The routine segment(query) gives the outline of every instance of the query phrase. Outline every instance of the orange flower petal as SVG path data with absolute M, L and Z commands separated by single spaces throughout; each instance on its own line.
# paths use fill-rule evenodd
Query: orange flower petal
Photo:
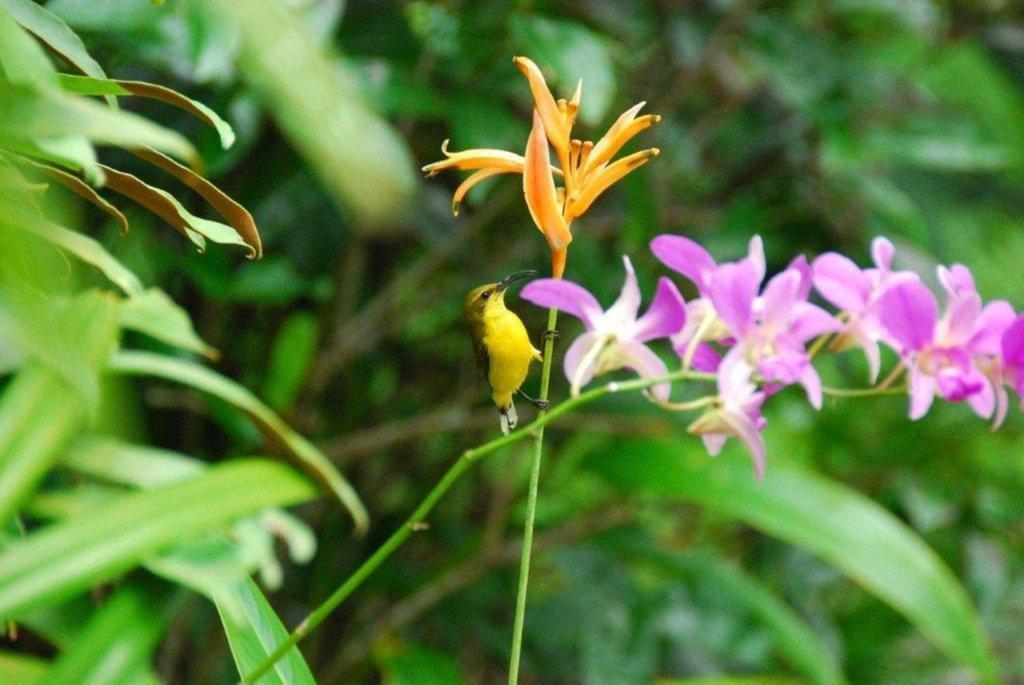
M 557 279 L 561 279 L 564 273 L 567 259 L 567 248 L 563 248 L 560 250 L 552 250 L 552 276 Z
M 660 150 L 655 147 L 626 156 L 600 171 L 597 175 L 585 183 L 579 196 L 571 204 L 569 214 L 570 220 L 585 213 L 596 198 L 608 188 L 634 170 L 659 154 Z
M 572 238 L 566 219 L 562 214 L 550 164 L 550 154 L 542 120 L 538 111 L 534 110 L 533 123 L 524 158 L 523 185 L 526 204 L 535 223 L 544 235 L 553 250 L 564 250 Z
M 606 133 L 595 145 L 582 171 L 582 178 L 607 162 L 634 136 L 661 120 L 660 115 L 648 115 L 637 117 L 637 113 L 647 103 L 641 102 L 622 114 Z
M 443 170 L 453 168 L 465 170 L 492 168 L 500 169 L 504 171 L 517 173 L 522 172 L 524 161 L 522 156 L 508 151 L 497 149 L 471 149 L 454 153 L 447 152 L 448 141 L 446 139 L 442 145 L 442 151 L 447 158 L 424 166 L 422 170 L 428 177 L 436 174 Z
M 515 173 L 515 171 L 501 168 L 487 168 L 478 170 L 465 179 L 458 187 L 453 195 L 452 206 L 452 211 L 454 216 L 458 216 L 461 203 L 465 196 L 471 188 L 480 182 L 492 176 L 505 173 Z
M 548 138 L 553 146 L 560 155 L 564 155 L 568 145 L 570 131 L 567 125 L 565 113 L 560 110 L 540 70 L 534 62 L 525 57 L 515 57 L 514 62 L 519 69 L 527 78 L 535 103 L 536 110 L 538 111 Z

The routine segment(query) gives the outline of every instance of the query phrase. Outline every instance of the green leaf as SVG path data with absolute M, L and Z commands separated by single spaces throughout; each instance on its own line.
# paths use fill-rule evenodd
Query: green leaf
M 384 685 L 462 685 L 467 682 L 456 659 L 446 654 L 419 646 L 386 647 L 375 651 L 374 658 L 381 673 Z
M 107 184 L 110 189 L 131 199 L 155 214 L 192 241 L 201 252 L 205 249 L 205 238 L 220 244 L 234 245 L 246 248 L 249 257 L 259 257 L 260 249 L 258 234 L 252 239 L 248 240 L 235 228 L 226 224 L 198 217 L 189 212 L 175 197 L 166 191 L 149 185 L 133 175 L 100 165 L 107 178 Z
M 719 588 L 721 592 L 745 606 L 764 623 L 774 637 L 779 651 L 788 662 L 805 673 L 810 681 L 822 685 L 839 685 L 847 682 L 837 659 L 815 630 L 769 588 L 758 580 L 710 551 L 689 553 L 684 555 L 674 554 L 627 542 L 627 547 L 615 546 L 616 552 L 625 553 L 625 559 L 638 559 L 648 563 L 668 574 L 688 580 L 697 578 Z
M 686 450 L 678 442 L 640 441 L 624 443 L 622 449 L 608 450 L 590 462 L 591 467 L 613 483 L 631 492 L 652 494 L 698 503 L 712 510 L 736 518 L 771 535 L 815 553 L 906 616 L 928 638 L 954 660 L 973 667 L 984 682 L 997 683 L 996 668 L 989 645 L 967 593 L 941 559 L 908 528 L 876 503 L 837 483 L 791 466 L 771 466 L 763 483 L 756 482 L 745 462 L 725 457 L 713 461 L 694 449 Z
M 23 654 L 0 651 L 0 682 L 9 683 L 16 683 L 20 685 L 34 685 L 45 682 L 49 668 L 49 664 L 41 659 Z
M 76 176 L 54 166 L 37 162 L 25 157 L 16 157 L 17 161 L 21 162 L 23 167 L 30 170 L 40 177 L 58 182 L 79 196 L 98 207 L 119 224 L 122 235 L 126 235 L 129 228 L 126 217 L 113 205 L 104 198 L 91 186 Z M 93 149 L 86 144 L 90 151 Z
M 8 82 L 34 88 L 53 87 L 57 82 L 55 71 L 40 46 L 7 14 L 0 10 L 0 46 L 4 46 L 0 53 L 0 75 L 4 76 Z M 9 4 L 12 0 L 0 0 L 0 4 Z
M 308 162 L 326 189 L 342 207 L 351 209 L 362 228 L 376 231 L 409 217 L 410 205 L 417 188 L 413 160 L 402 138 L 381 118 L 364 104 L 352 77 L 342 73 L 329 57 L 321 52 L 299 20 L 287 7 L 271 0 L 215 0 L 207 4 L 226 22 L 238 27 L 242 52 L 238 63 L 250 87 L 257 92 L 285 135 Z
M 143 293 L 143 287 L 137 276 L 123 265 L 98 242 L 92 238 L 79 232 L 69 230 L 41 219 L 25 226 L 29 231 L 102 271 L 108 279 L 128 295 L 137 295 Z
M 98 480 L 145 489 L 171 485 L 200 475 L 207 466 L 202 462 L 171 451 L 142 445 L 137 445 L 99 436 L 88 436 L 77 439 L 61 459 L 62 465 Z
M 202 340 L 195 331 L 190 318 L 186 312 L 169 298 L 165 292 L 157 288 L 152 288 L 135 294 L 122 303 L 119 309 L 121 326 L 125 328 L 137 331 L 172 346 L 216 359 L 218 355 L 217 351 Z
M 147 82 L 119 80 L 60 74 L 58 80 L 61 88 L 70 93 L 92 96 L 104 95 L 115 96 L 135 96 L 153 99 L 172 105 L 195 116 L 209 125 L 217 131 L 223 149 L 229 149 L 235 142 L 235 134 L 231 126 L 214 111 L 202 103 L 164 86 Z
M 147 670 L 153 653 L 162 637 L 174 607 L 173 594 L 166 586 L 155 581 L 139 580 L 123 586 L 95 612 L 89 622 L 67 650 L 55 662 L 46 680 L 52 685 L 109 684 L 135 682 L 139 673 Z
M 248 578 L 233 585 L 227 593 L 215 598 L 217 606 L 239 674 L 243 675 L 252 671 L 281 643 L 288 637 L 288 632 L 254 582 Z M 315 680 L 297 647 L 293 647 L 258 681 L 260 685 L 280 684 L 287 685 L 306 683 L 313 684 Z M 225 609 L 230 605 L 237 605 L 243 610 L 240 616 Z
M 226 402 L 245 414 L 267 438 L 283 448 L 296 465 L 314 478 L 339 499 L 352 516 L 358 532 L 363 533 L 369 524 L 365 508 L 351 485 L 318 449 L 294 430 L 243 386 L 195 363 L 160 355 L 140 352 L 119 352 L 112 356 L 108 369 L 117 373 L 158 377 L 180 383 L 209 394 Z
M 611 46 L 606 39 L 575 22 L 522 13 L 515 15 L 510 20 L 511 35 L 519 52 L 535 61 L 543 71 L 556 98 L 571 96 L 579 79 L 583 80 L 582 101 L 579 114 L 580 121 L 592 126 L 604 120 L 615 97 L 616 87 Z
M 248 211 L 208 180 L 186 167 L 176 162 L 165 155 L 149 148 L 138 148 L 130 151 L 135 155 L 153 164 L 174 177 L 197 193 L 217 211 L 250 249 L 250 258 L 258 258 L 262 256 L 262 244 L 254 219 Z
M 107 506 L 88 512 L 68 521 L 51 525 L 9 545 L 0 555 L 0 615 L 14 615 L 59 602 L 84 590 L 93 584 L 109 580 L 134 566 L 147 557 L 178 542 L 221 527 L 237 518 L 271 506 L 292 504 L 311 498 L 315 491 L 309 481 L 287 466 L 260 459 L 229 461 L 212 467 L 201 475 L 172 486 L 125 495 Z
M 0 400 L 0 522 L 7 522 L 58 458 L 62 450 L 82 426 L 85 416 L 82 398 L 51 371 L 33 365 L 23 369 L 5 389 Z
M 85 74 L 100 79 L 107 77 L 104 70 L 88 53 L 83 42 L 67 25 L 63 20 L 32 0 L 0 0 L 0 3 L 20 25 L 33 34 L 48 47 L 70 64 Z
M 41 92 L 18 86 L 11 86 L 5 90 L 4 97 L 0 99 L 0 137 L 5 147 L 18 142 L 28 142 L 72 136 L 82 136 L 94 142 L 129 147 L 149 146 L 176 156 L 195 165 L 199 165 L 199 157 L 192 145 L 178 133 L 153 123 L 138 115 L 110 108 L 86 98 L 58 92 Z
M 285 321 L 274 340 L 264 384 L 263 395 L 270 406 L 280 411 L 286 411 L 291 408 L 296 399 L 311 365 L 316 349 L 319 332 L 317 318 L 309 312 L 298 312 Z

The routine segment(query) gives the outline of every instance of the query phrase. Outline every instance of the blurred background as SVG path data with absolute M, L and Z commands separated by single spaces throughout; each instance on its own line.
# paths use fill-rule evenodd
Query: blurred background
M 557 97 L 584 80 L 579 132 L 595 141 L 620 112 L 643 99 L 663 120 L 630 147 L 659 147 L 662 154 L 606 194 L 576 225 L 566 276 L 610 302 L 621 285 L 621 254 L 632 256 L 646 296 L 664 270 L 646 249 L 651 237 L 666 231 L 695 238 L 721 260 L 740 257 L 753 233 L 764 236 L 771 271 L 796 256 L 838 249 L 866 265 L 871 237 L 890 236 L 905 265 L 931 273 L 936 263 L 964 262 L 973 269 L 983 296 L 1024 303 L 1024 14 L 1015 2 L 902 0 L 473 2 L 318 0 L 239 2 L 51 0 L 45 6 L 69 25 L 112 78 L 163 83 L 209 106 L 233 126 L 238 140 L 227 152 L 203 123 L 149 101 L 122 100 L 123 107 L 184 134 L 200 150 L 210 179 L 252 213 L 264 241 L 260 261 L 213 244 L 203 256 L 146 212 L 129 204 L 130 233 L 84 202 L 63 210 L 145 283 L 162 289 L 190 315 L 201 338 L 221 352 L 216 370 L 251 390 L 322 450 L 353 485 L 370 511 L 370 533 L 359 539 L 338 502 L 322 497 L 293 510 L 315 536 L 316 552 L 302 565 L 283 556 L 279 587 L 265 593 L 285 626 L 294 626 L 401 523 L 462 450 L 494 437 L 499 429 L 460 320 L 461 299 L 470 288 L 524 268 L 546 269 L 548 252 L 524 208 L 518 176 L 500 176 L 473 190 L 458 219 L 449 210 L 456 172 L 424 181 L 417 168 L 441 157 L 440 146 L 524 149 L 532 99 L 511 58 L 527 54 L 542 67 Z M 692 416 L 659 412 L 635 395 L 601 400 L 548 431 L 523 658 L 523 683 L 790 683 L 974 683 L 994 661 L 1001 673 L 989 682 L 1024 683 L 1024 426 L 1016 409 L 996 433 L 963 406 L 942 405 L 911 425 L 903 397 L 829 401 L 819 415 L 794 388 L 768 404 L 769 478 L 757 487 L 746 454 L 733 444 L 715 461 L 684 431 Z M 318 683 L 502 683 L 506 673 L 529 461 L 525 442 L 483 462 L 453 488 L 419 532 L 300 647 Z M 104 420 L 114 435 L 216 462 L 261 452 L 262 434 L 224 403 L 168 383 L 120 381 Z M 160 681 L 228 684 L 238 678 L 215 606 L 188 593 L 172 604 L 145 656 Z M 867 382 L 864 362 L 853 353 L 821 364 L 828 383 L 860 388 Z M 58 648 L 29 628 L 4 648 L 48 660 Z M 512 297 L 509 301 L 539 337 L 544 314 Z M 100 156 L 142 176 L 141 162 L 115 150 Z M 580 332 L 576 320 L 564 320 L 562 343 Z M 568 395 L 557 363 L 553 398 Z M 176 192 L 197 215 L 202 203 Z

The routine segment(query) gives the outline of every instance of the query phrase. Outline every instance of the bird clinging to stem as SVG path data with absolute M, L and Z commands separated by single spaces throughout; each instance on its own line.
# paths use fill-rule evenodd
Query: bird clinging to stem
M 536 271 L 522 271 L 510 275 L 498 282 L 480 286 L 471 291 L 464 300 L 463 315 L 469 327 L 478 364 L 489 382 L 493 400 L 498 407 L 502 432 L 506 435 L 517 426 L 518 418 L 512 396 L 518 393 L 541 409 L 547 409 L 549 404 L 526 395 L 520 388 L 526 378 L 531 361 L 542 361 L 541 352 L 532 345 L 527 331 L 520 318 L 506 307 L 504 300 L 506 290 L 514 282 L 536 274 Z

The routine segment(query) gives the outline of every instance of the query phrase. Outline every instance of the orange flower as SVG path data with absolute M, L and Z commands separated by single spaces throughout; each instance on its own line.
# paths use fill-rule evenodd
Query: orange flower
M 461 201 L 472 187 L 486 178 L 503 173 L 522 173 L 525 200 L 534 222 L 546 238 L 552 251 L 553 276 L 560 278 L 564 270 L 568 245 L 572 238 L 570 227 L 573 220 L 586 212 L 598 196 L 629 173 L 659 153 L 656 147 L 626 156 L 616 161 L 611 160 L 631 138 L 659 121 L 659 115 L 638 115 L 645 103 L 641 102 L 621 115 L 597 143 L 572 138 L 572 131 L 579 110 L 582 88 L 580 81 L 571 100 L 555 99 L 537 65 L 526 57 L 515 57 L 514 62 L 527 79 L 535 104 L 533 124 L 524 155 L 493 149 L 475 149 L 449 154 L 446 141 L 441 148 L 447 159 L 425 166 L 422 170 L 430 176 L 449 168 L 475 171 L 457 188 L 453 197 L 453 212 L 457 215 Z M 549 146 L 554 149 L 558 163 L 557 168 L 551 164 Z M 561 175 L 563 186 L 556 187 L 555 175 Z

